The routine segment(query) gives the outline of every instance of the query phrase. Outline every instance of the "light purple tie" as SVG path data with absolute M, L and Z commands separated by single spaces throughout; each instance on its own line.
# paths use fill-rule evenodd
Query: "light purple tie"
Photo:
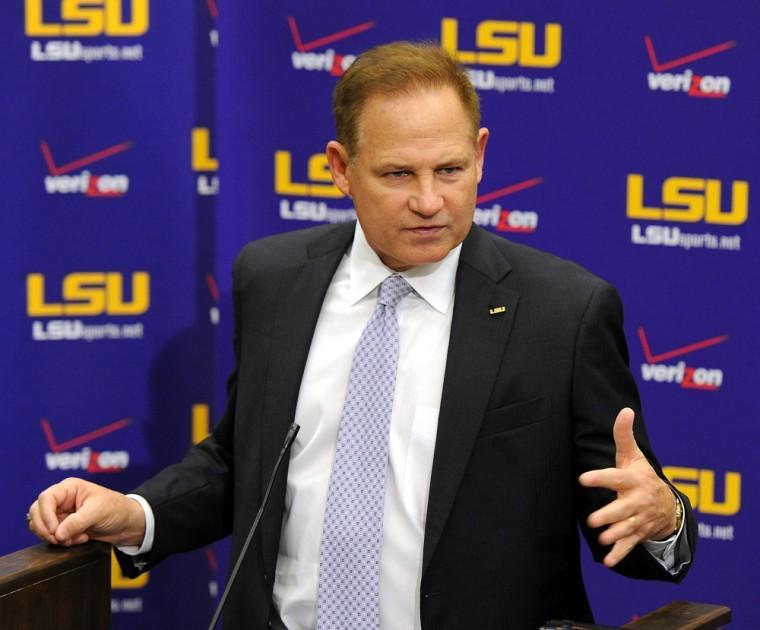
M 317 630 L 350 630 L 379 628 L 379 585 L 389 428 L 393 403 L 399 347 L 399 329 L 395 308 L 399 301 L 413 289 L 401 276 L 393 275 L 380 284 L 378 303 L 362 334 L 354 354 L 338 435 L 326 506 L 322 535 L 317 603 Z

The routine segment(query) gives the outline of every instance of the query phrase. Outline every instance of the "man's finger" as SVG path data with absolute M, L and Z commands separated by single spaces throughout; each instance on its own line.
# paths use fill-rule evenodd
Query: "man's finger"
M 63 541 L 58 541 L 56 544 L 62 545 L 68 547 L 85 543 L 89 541 L 90 539 L 88 535 L 83 533 L 76 536 Z
M 635 440 L 633 432 L 634 413 L 632 409 L 628 408 L 623 408 L 618 414 L 615 421 L 613 429 L 613 435 L 616 448 L 616 460 L 618 467 L 638 457 L 640 452 Z
M 60 522 L 57 515 L 62 511 L 73 511 L 76 493 L 68 487 L 72 484 L 65 480 L 48 488 L 40 494 L 37 501 L 39 506 L 41 519 L 44 523 L 46 528 L 51 534 L 55 532 Z
M 41 493 L 35 503 L 38 507 L 41 524 L 44 530 L 52 534 L 58 526 L 58 521 L 57 516 L 58 508 L 57 501 L 52 491 L 52 487 Z
M 616 542 L 610 552 L 605 557 L 603 561 L 606 566 L 610 568 L 614 567 L 634 549 L 636 545 L 640 542 L 640 538 L 634 534 L 621 539 Z
M 598 539 L 601 544 L 606 545 L 612 545 L 618 541 L 628 536 L 635 535 L 639 535 L 639 529 L 643 522 L 641 518 L 633 515 L 613 523 L 604 531 L 600 534 Z
M 39 503 L 36 500 L 30 507 L 28 513 L 32 520 L 27 523 L 30 531 L 41 539 L 52 544 L 56 544 L 58 542 L 52 532 L 48 530 L 40 515 Z
M 626 519 L 636 513 L 636 506 L 628 500 L 622 499 L 616 499 L 599 509 L 591 513 L 587 518 L 587 524 L 593 528 L 597 528 L 613 524 Z
M 580 475 L 578 479 L 579 483 L 586 487 L 598 487 L 610 489 L 618 492 L 630 488 L 631 484 L 629 477 L 624 470 L 617 468 L 607 468 L 589 471 Z

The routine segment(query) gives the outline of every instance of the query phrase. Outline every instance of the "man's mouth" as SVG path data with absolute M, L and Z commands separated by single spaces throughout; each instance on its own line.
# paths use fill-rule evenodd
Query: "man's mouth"
M 419 226 L 417 227 L 411 227 L 405 229 L 419 236 L 430 236 L 437 235 L 445 229 L 445 226 Z

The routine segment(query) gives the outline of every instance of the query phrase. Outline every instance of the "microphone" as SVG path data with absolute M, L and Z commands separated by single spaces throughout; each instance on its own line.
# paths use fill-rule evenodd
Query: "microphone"
M 249 531 L 245 541 L 234 566 L 231 572 L 224 591 L 210 624 L 207 630 L 214 630 L 220 617 L 228 596 L 249 546 L 256 531 L 264 510 L 268 502 L 269 495 L 283 459 L 285 455 L 291 447 L 300 428 L 298 424 L 293 423 L 290 427 L 270 478 L 260 507 Z

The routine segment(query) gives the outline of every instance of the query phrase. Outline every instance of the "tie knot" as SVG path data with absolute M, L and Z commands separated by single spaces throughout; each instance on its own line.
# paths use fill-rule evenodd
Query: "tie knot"
M 381 283 L 378 300 L 381 304 L 395 308 L 402 298 L 412 291 L 412 287 L 408 283 L 402 276 L 392 275 L 387 278 Z

